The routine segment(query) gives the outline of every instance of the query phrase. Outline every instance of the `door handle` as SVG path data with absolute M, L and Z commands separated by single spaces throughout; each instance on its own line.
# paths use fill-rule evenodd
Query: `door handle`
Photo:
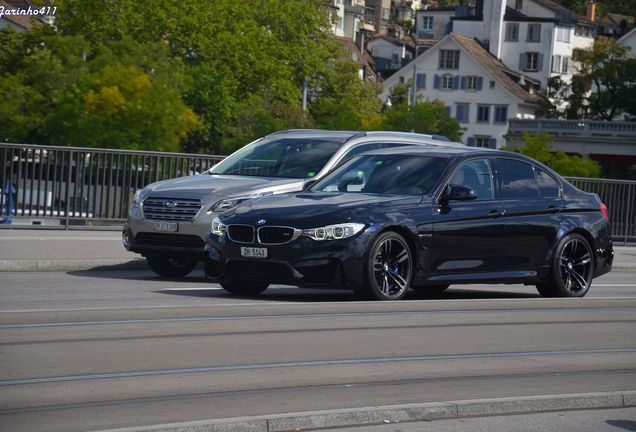
M 546 208 L 547 212 L 553 214 L 559 212 L 560 210 L 559 208 L 553 205 L 551 205 Z
M 498 210 L 492 210 L 488 213 L 488 217 L 489 216 L 493 218 L 497 218 L 501 216 L 503 216 L 503 212 Z

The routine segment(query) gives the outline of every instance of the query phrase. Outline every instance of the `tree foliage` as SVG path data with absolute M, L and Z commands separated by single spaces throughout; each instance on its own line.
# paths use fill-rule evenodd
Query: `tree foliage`
M 523 135 L 524 146 L 518 147 L 503 148 L 502 150 L 512 151 L 523 154 L 541 162 L 555 170 L 558 173 L 565 176 L 596 178 L 600 177 L 600 168 L 598 164 L 587 156 L 575 156 L 568 155 L 559 150 L 555 151 L 550 144 L 555 138 L 546 133 L 536 134 L 531 134 L 527 132 Z
M 412 86 L 412 79 L 405 83 L 399 83 L 392 88 L 389 98 L 391 102 L 390 107 L 386 107 L 382 116 L 377 118 L 376 123 L 372 123 L 367 127 L 378 129 L 393 131 L 412 132 L 442 135 L 453 141 L 460 141 L 462 136 L 462 129 L 457 120 L 449 116 L 442 101 L 419 101 L 414 105 L 409 104 L 409 93 Z
M 205 152 L 228 152 L 262 135 L 281 129 L 307 126 L 356 129 L 379 111 L 376 86 L 358 79 L 358 65 L 347 59 L 339 43 L 330 31 L 329 9 L 324 0 L 255 0 L 248 6 L 234 0 L 158 0 L 154 2 L 86 0 L 57 0 L 56 30 L 38 29 L 23 35 L 2 31 L 0 90 L 12 99 L 0 101 L 0 119 L 18 119 L 3 130 L 5 140 L 73 145 L 165 149 Z M 303 82 L 307 79 L 312 90 L 308 112 L 301 109 Z
M 549 78 L 547 88 L 542 97 L 541 110 L 543 115 L 550 118 L 561 118 L 574 119 L 582 117 L 610 121 L 624 114 L 636 117 L 636 58 L 630 56 L 628 50 L 614 40 L 600 40 L 595 42 L 591 49 L 575 49 L 573 55 L 573 60 L 577 62 L 577 72 L 573 75 L 571 83 L 564 82 L 560 77 Z
M 0 91 L 11 96 L 0 99 L 0 123 L 11 126 L 2 129 L 2 141 L 8 141 L 79 146 L 165 150 L 178 150 L 180 141 L 198 124 L 198 117 L 184 103 L 180 95 L 187 81 L 179 59 L 171 59 L 159 45 L 149 49 L 131 40 L 122 40 L 110 46 L 89 42 L 79 35 L 70 36 L 57 34 L 50 29 L 42 27 L 25 33 L 6 31 L 0 32 Z

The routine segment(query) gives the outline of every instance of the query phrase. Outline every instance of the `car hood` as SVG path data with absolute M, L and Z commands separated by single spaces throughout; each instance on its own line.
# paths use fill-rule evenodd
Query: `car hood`
M 274 178 L 207 174 L 201 174 L 156 182 L 146 187 L 142 194 L 142 199 L 151 196 L 159 196 L 173 198 L 187 198 L 200 199 L 204 202 L 212 201 L 228 197 L 253 196 L 265 193 L 281 193 L 295 191 L 300 191 L 305 179 Z
M 422 201 L 422 196 L 391 196 L 375 194 L 350 193 L 308 192 L 297 193 L 263 197 L 258 199 L 247 201 L 237 207 L 221 215 L 221 221 L 230 224 L 235 223 L 255 225 L 257 221 L 264 219 L 266 225 L 273 225 L 292 226 L 298 228 L 308 228 L 346 222 L 374 223 L 385 221 L 392 218 L 390 214 L 396 214 L 400 212 L 401 207 L 416 205 Z

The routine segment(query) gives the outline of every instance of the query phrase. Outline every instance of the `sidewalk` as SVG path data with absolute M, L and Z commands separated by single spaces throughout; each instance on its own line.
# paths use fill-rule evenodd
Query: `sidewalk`
M 43 229 L 0 229 L 0 271 L 73 271 L 99 269 L 106 267 L 111 267 L 118 270 L 132 270 L 147 269 L 144 259 L 139 255 L 126 251 L 122 245 L 120 231 L 51 230 Z M 636 271 L 636 247 L 615 246 L 614 271 Z
M 110 268 L 120 270 L 132 270 L 147 269 L 145 261 L 140 255 L 129 252 L 124 249 L 121 239 L 121 231 L 52 230 L 44 229 L 0 229 L 0 271 L 77 271 Z

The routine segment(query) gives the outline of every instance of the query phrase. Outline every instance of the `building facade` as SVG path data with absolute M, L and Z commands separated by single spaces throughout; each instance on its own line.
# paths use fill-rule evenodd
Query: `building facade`
M 508 118 L 534 119 L 538 100 L 536 93 L 538 82 L 514 71 L 495 58 L 478 42 L 474 39 L 451 33 L 399 71 L 384 81 L 384 89 L 380 97 L 386 102 L 389 98 L 393 87 L 399 83 L 409 83 L 409 79 L 415 84 L 418 101 L 428 101 L 439 100 L 443 102 L 448 113 L 457 120 L 464 129 L 463 142 L 468 145 L 493 148 L 505 146 L 504 136 L 508 130 Z

